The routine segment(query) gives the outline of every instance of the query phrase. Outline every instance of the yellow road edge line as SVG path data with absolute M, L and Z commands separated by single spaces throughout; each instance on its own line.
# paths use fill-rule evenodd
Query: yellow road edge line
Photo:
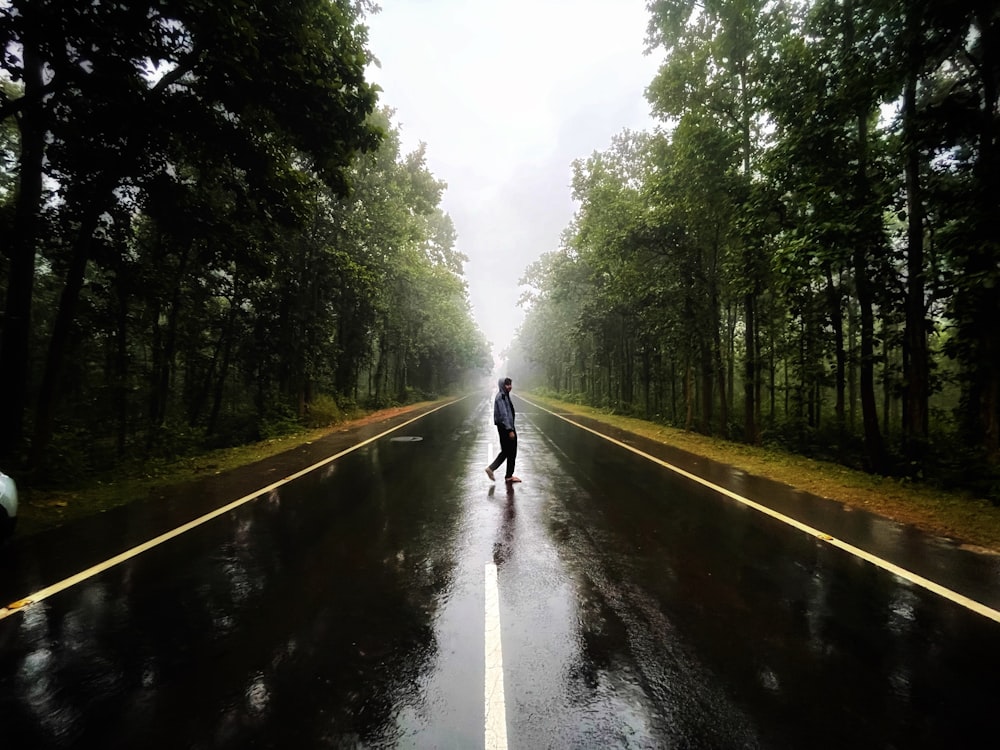
M 441 409 L 459 402 L 467 396 L 445 403 L 324 459 L 310 466 L 240 498 L 119 554 L 18 600 L 0 609 L 0 621 L 62 591 L 143 553 L 251 501 L 307 474 Z
M 1000 611 L 968 597 L 842 540 L 747 498 L 667 462 L 546 408 L 521 396 L 522 400 L 543 411 L 638 455 L 727 497 L 851 554 L 914 584 L 926 589 L 985 617 L 1000 623 Z

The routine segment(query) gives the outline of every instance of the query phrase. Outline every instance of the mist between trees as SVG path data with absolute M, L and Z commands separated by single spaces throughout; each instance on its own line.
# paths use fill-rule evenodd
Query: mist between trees
M 649 45 L 665 59 L 646 96 L 663 124 L 653 133 L 622 132 L 607 150 L 575 163 L 572 187 L 580 207 L 559 248 L 545 255 L 525 273 L 527 316 L 510 355 L 523 387 L 534 385 L 571 399 L 750 443 L 768 442 L 880 473 L 924 477 L 976 490 L 1000 502 L 1000 12 L 996 3 L 971 0 L 831 0 L 792 2 L 667 0 L 650 4 Z
M 446 392 L 492 364 L 487 343 L 472 318 L 454 226 L 438 205 L 445 185 L 427 170 L 422 148 L 404 155 L 389 111 L 377 109 L 377 90 L 363 78 L 370 56 L 363 19 L 371 4 L 301 0 L 286 3 L 163 1 L 70 4 L 61 0 L 16 0 L 0 5 L 0 220 L 3 328 L 0 352 L 0 453 L 3 467 L 34 479 L 72 479 L 137 457 L 170 456 L 259 439 L 300 425 L 326 425 L 358 407 L 380 407 Z

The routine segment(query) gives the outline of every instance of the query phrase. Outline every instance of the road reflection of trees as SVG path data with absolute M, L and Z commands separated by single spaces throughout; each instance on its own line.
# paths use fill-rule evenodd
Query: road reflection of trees
M 995 624 L 969 614 L 871 565 L 799 532 L 792 532 L 743 506 L 666 476 L 655 476 L 612 455 L 595 455 L 592 466 L 574 450 L 564 469 L 566 476 L 553 492 L 562 502 L 549 516 L 550 533 L 578 582 L 581 658 L 571 671 L 583 701 L 599 693 L 616 674 L 640 674 L 642 689 L 671 720 L 667 730 L 702 739 L 710 746 L 733 746 L 732 738 L 745 737 L 745 745 L 913 747 L 959 746 L 984 724 L 998 671 Z M 852 539 L 879 538 L 880 546 L 920 562 L 918 545 L 904 531 L 828 505 L 817 505 L 810 518 L 826 528 L 826 517 L 837 519 L 839 529 Z M 565 447 L 573 435 L 560 436 Z
M 362 459 L 352 480 L 325 474 L 305 479 L 294 490 L 253 501 L 234 518 L 222 519 L 74 589 L 64 600 L 25 611 L 18 632 L 5 621 L 0 669 L 5 746 L 42 748 L 67 746 L 148 747 L 244 747 L 252 742 L 281 747 L 313 747 L 328 744 L 392 745 L 399 741 L 396 717 L 401 705 L 420 702 L 420 676 L 437 650 L 432 625 L 437 599 L 452 577 L 452 550 L 447 542 L 457 522 L 459 503 L 444 502 L 429 486 L 442 480 L 441 467 L 418 469 L 404 498 L 384 478 L 400 471 L 406 456 L 380 456 L 381 469 L 373 474 Z

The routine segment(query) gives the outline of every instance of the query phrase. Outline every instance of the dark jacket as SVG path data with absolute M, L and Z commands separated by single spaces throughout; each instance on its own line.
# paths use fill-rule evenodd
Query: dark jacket
M 505 378 L 499 378 L 498 383 L 499 391 L 495 397 L 494 402 L 494 425 L 503 426 L 506 431 L 514 431 L 515 411 L 513 405 L 504 385 Z

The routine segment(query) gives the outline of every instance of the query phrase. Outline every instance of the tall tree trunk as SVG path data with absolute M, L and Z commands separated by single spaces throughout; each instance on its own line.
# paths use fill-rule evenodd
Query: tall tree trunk
M 212 405 L 206 430 L 210 434 L 214 434 L 217 427 L 225 390 L 225 384 L 227 380 L 232 356 L 232 345 L 234 340 L 235 326 L 237 315 L 236 293 L 229 312 L 226 329 L 222 335 L 224 344 L 221 362 L 215 385 Z
M 643 400 L 643 413 L 645 419 L 650 419 L 653 413 L 653 407 L 651 403 L 651 396 L 652 364 L 649 346 L 644 344 L 642 347 L 641 371 Z
M 756 417 L 757 412 L 756 397 L 757 390 L 756 385 L 757 374 L 755 345 L 756 335 L 755 301 L 753 292 L 747 292 L 744 296 L 745 346 L 744 381 L 744 419 L 747 442 L 757 445 L 760 441 L 760 433 Z
M 119 458 L 123 458 L 126 452 L 128 432 L 128 408 L 129 404 L 128 393 L 129 366 L 128 349 L 128 299 L 122 279 L 124 272 L 122 258 L 117 256 L 117 282 L 115 291 L 116 305 L 116 334 L 115 341 L 114 390 L 117 414 L 116 437 L 116 453 Z
M 720 433 L 725 438 L 729 438 L 729 419 L 726 374 L 723 358 L 722 347 L 722 323 L 717 281 L 713 271 L 713 279 L 711 285 L 711 310 L 712 330 L 711 335 L 714 366 L 718 383 L 719 401 L 720 409 L 719 413 Z
M 891 369 L 891 358 L 888 343 L 883 343 L 881 360 L 882 366 L 882 397 L 883 401 L 882 418 L 883 440 L 891 444 L 893 417 L 892 406 Z M 889 331 L 890 326 L 883 316 L 881 323 L 881 331 Z
M 743 264 L 746 282 L 749 286 L 744 296 L 743 305 L 745 329 L 744 400 L 744 417 L 746 441 L 754 445 L 760 444 L 761 438 L 758 421 L 759 403 L 759 376 L 756 308 L 758 268 L 752 243 L 744 242 L 743 251 Z M 740 59 L 738 66 L 740 127 L 742 144 L 743 179 L 751 180 L 753 148 L 751 118 L 753 113 L 748 88 L 748 64 L 746 59 Z
M 387 324 L 384 320 L 381 327 L 381 333 L 378 339 L 378 347 L 374 381 L 374 399 L 377 407 L 383 406 L 387 385 L 388 360 L 389 348 L 387 341 L 388 337 L 387 329 Z
M 166 421 L 171 382 L 176 356 L 176 344 L 178 323 L 182 304 L 182 289 L 187 265 L 192 249 L 192 242 L 187 242 L 179 257 L 178 266 L 171 294 L 171 299 L 167 317 L 167 326 L 162 339 L 162 347 L 158 355 L 158 366 L 154 367 L 151 377 L 150 435 L 154 436 L 156 432 Z
M 774 326 L 770 325 L 768 330 L 769 342 L 768 367 L 769 379 L 769 422 L 773 425 L 776 419 L 776 404 L 777 370 L 776 343 L 774 335 Z
M 213 346 L 211 358 L 206 368 L 201 368 L 203 373 L 190 365 L 195 360 L 194 351 L 185 356 L 188 366 L 188 372 L 185 376 L 187 416 L 187 422 L 190 427 L 196 426 L 202 419 L 209 396 L 213 391 L 220 360 L 227 336 L 224 325 Z
M 51 440 L 60 378 L 78 301 L 84 284 L 86 267 L 90 257 L 94 234 L 101 214 L 111 197 L 110 190 L 106 191 L 99 188 L 80 228 L 74 245 L 49 345 L 45 368 L 38 397 L 35 426 L 32 443 L 31 464 L 34 468 L 42 466 Z
M 701 411 L 699 423 L 701 431 L 707 435 L 713 434 L 714 398 L 715 392 L 713 380 L 713 359 L 710 339 L 701 341 L 699 348 L 700 358 L 700 391 Z
M 848 325 L 847 338 L 847 403 L 848 407 L 847 412 L 848 425 L 849 431 L 853 433 L 857 426 L 858 380 L 858 372 L 857 363 L 859 359 L 858 352 L 858 333 L 857 308 L 848 297 L 847 312 L 847 321 Z
M 694 375 L 693 366 L 689 361 L 685 365 L 685 378 L 683 392 L 685 400 L 685 429 L 690 431 L 694 423 Z
M 18 184 L 12 230 L 6 244 L 10 262 L 2 336 L 0 342 L 0 458 L 6 462 L 14 457 L 20 449 L 24 433 L 24 420 L 27 404 L 31 335 L 31 315 L 37 246 L 40 238 L 45 138 L 45 128 L 39 93 L 43 86 L 43 65 L 30 40 L 25 40 L 22 49 L 24 60 L 24 96 L 32 100 L 18 120 L 20 140 Z
M 997 124 L 998 99 L 1000 90 L 997 72 L 1000 67 L 1000 43 L 995 10 L 985 10 L 977 14 L 976 25 L 982 39 L 981 50 L 982 103 L 980 107 L 978 140 L 979 152 L 974 168 L 976 191 L 976 247 L 970 250 L 966 272 L 989 282 L 977 285 L 972 297 L 969 334 L 973 341 L 974 359 L 968 363 L 976 397 L 969 402 L 967 420 L 974 425 L 973 435 L 980 440 L 988 460 L 1000 464 L 1000 324 L 1000 272 L 997 267 L 997 260 L 1000 256 L 1000 205 L 997 197 L 1000 190 L 1000 129 Z
M 869 110 L 866 105 L 860 105 L 855 113 L 856 139 L 854 156 L 857 164 L 853 200 L 860 223 L 852 252 L 852 259 L 856 281 L 856 289 L 860 311 L 860 394 L 866 458 L 869 470 L 876 473 L 884 473 L 886 466 L 885 450 L 880 430 L 874 389 L 875 347 L 874 312 L 875 292 L 869 271 L 869 261 L 875 248 L 876 221 L 882 220 L 872 216 L 874 197 L 871 190 L 869 174 Z M 855 57 L 854 0 L 846 0 L 845 5 L 845 59 L 851 62 Z
M 885 469 L 885 461 L 884 448 L 880 431 L 874 385 L 875 357 L 874 339 L 875 341 L 872 283 L 868 277 L 867 253 L 863 247 L 863 243 L 859 241 L 859 246 L 854 253 L 854 261 L 860 316 L 860 393 L 866 457 L 869 470 L 876 473 L 883 473 Z
M 835 349 L 835 416 L 837 431 L 837 449 L 838 459 L 842 461 L 846 453 L 847 443 L 846 415 L 845 406 L 846 378 L 846 354 L 844 340 L 841 294 L 835 285 L 831 267 L 828 262 L 825 266 L 827 287 L 826 285 L 828 316 L 834 333 Z
M 623 394 L 623 402 L 628 408 L 630 413 L 634 403 L 634 365 L 633 342 L 630 336 L 626 333 L 627 323 L 624 317 L 622 321 L 623 334 L 622 338 L 623 362 L 622 384 Z
M 676 361 L 672 356 L 669 361 L 670 395 L 670 405 L 671 423 L 676 425 L 678 423 L 677 382 Z
M 605 354 L 606 384 L 606 394 L 603 406 L 613 406 L 613 383 L 612 370 L 613 364 L 610 354 Z
M 162 362 L 164 347 L 162 342 L 163 334 L 160 319 L 162 312 L 162 301 L 157 297 L 150 302 L 151 313 L 149 317 L 151 322 L 151 330 L 149 339 L 150 365 L 146 395 L 147 399 L 147 424 L 148 428 L 146 443 L 147 449 L 151 448 L 154 438 L 152 427 L 157 424 L 161 408 L 158 400 L 159 390 L 156 386 L 158 379 L 158 374 L 163 366 Z
M 809 329 L 804 315 L 801 315 L 799 325 L 797 375 L 795 389 L 794 405 L 795 411 L 795 420 L 797 428 L 797 437 L 800 450 L 804 448 L 804 442 L 806 414 L 805 408 L 806 404 L 807 354 L 807 338 L 809 334 Z
M 903 358 L 904 400 L 903 435 L 904 450 L 908 461 L 918 463 L 922 460 L 928 434 L 929 367 L 926 317 L 923 218 L 923 203 L 920 179 L 920 154 L 916 118 L 917 57 L 919 44 L 916 33 L 920 22 L 911 18 L 908 25 L 918 27 L 907 32 L 912 39 L 909 45 L 910 70 L 904 93 L 903 116 L 905 158 L 905 178 L 907 209 L 907 283 L 905 307 L 906 330 L 904 335 Z M 911 8 L 907 14 L 915 14 L 916 10 Z

